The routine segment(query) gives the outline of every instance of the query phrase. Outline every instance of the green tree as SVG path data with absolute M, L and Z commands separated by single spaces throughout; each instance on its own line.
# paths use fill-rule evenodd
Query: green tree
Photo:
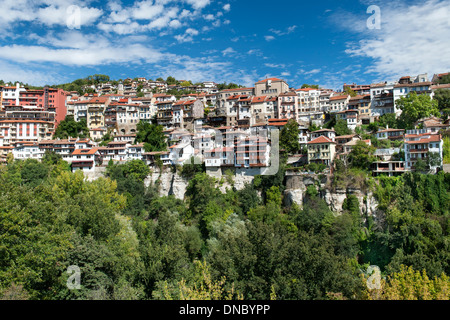
M 87 126 L 86 119 L 81 119 L 78 123 L 74 120 L 73 116 L 66 116 L 65 120 L 61 121 L 56 130 L 55 131 L 54 138 L 65 139 L 70 137 L 75 138 L 79 137 L 80 138 L 84 138 L 89 137 L 89 129 Z
M 300 149 L 300 145 L 298 140 L 299 136 L 299 132 L 298 123 L 294 119 L 290 119 L 287 123 L 283 128 L 280 135 L 280 149 L 284 149 L 287 152 L 291 154 L 298 152 Z
M 163 132 L 163 128 L 162 126 L 151 123 L 141 121 L 137 124 L 137 128 L 136 143 L 144 143 L 144 148 L 146 152 L 163 151 L 167 150 L 167 146 L 166 137 Z
M 352 149 L 349 155 L 349 163 L 352 168 L 358 168 L 364 170 L 369 170 L 371 165 L 376 159 L 375 155 L 374 157 L 375 147 L 370 146 L 363 141 L 358 141 L 356 145 Z
M 438 103 L 436 100 L 432 100 L 428 95 L 418 95 L 414 92 L 410 92 L 407 96 L 401 98 L 396 101 L 397 107 L 402 110 L 402 114 L 400 115 L 399 120 L 404 128 L 409 129 L 413 128 L 414 123 L 418 120 L 422 118 L 433 116 L 440 116 L 438 107 Z
M 319 85 L 315 85 L 303 84 L 301 87 L 302 89 L 307 88 L 319 89 Z
M 340 119 L 339 121 L 338 119 L 334 127 L 337 136 L 347 135 L 349 135 L 353 132 L 348 128 L 347 123 L 345 120 Z

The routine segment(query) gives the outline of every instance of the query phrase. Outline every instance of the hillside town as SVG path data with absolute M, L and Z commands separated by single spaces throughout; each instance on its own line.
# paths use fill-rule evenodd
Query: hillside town
M 8 157 L 21 160 L 30 158 L 41 160 L 47 152 L 55 152 L 71 165 L 72 170 L 92 171 L 113 161 L 119 163 L 140 159 L 150 167 L 180 165 L 192 160 L 204 164 L 208 174 L 219 175 L 231 168 L 239 175 L 260 175 L 273 165 L 277 157 L 270 153 L 280 136 L 273 133 L 280 132 L 292 120 L 298 127 L 298 150 L 289 154 L 288 165 L 306 169 L 309 163 L 323 164 L 326 172 L 333 169 L 336 159 L 344 159 L 360 141 L 370 146 L 374 140 L 384 142 L 376 146 L 375 157 L 370 168 L 374 176 L 384 174 L 392 176 L 415 170 L 417 160 L 426 161 L 431 154 L 436 154 L 436 160 L 428 168 L 430 173 L 443 170 L 444 146 L 442 132 L 450 128 L 449 120 L 433 115 L 417 120 L 413 129 L 379 127 L 371 131 L 369 138 L 365 129 L 390 113 L 397 119 L 403 113 L 397 102 L 412 93 L 433 98 L 437 90 L 450 90 L 450 84 L 439 84 L 439 79 L 450 74 L 444 72 L 429 79 L 427 74 L 401 77 L 399 81 L 369 84 L 346 84 L 338 91 L 311 86 L 298 89 L 290 87 L 286 81 L 278 78 L 269 78 L 256 82 L 254 86 L 219 90 L 217 84 L 211 81 L 195 85 L 184 79 L 170 85 L 163 81 L 155 81 L 144 78 L 128 79 L 115 83 L 108 81 L 84 87 L 85 94 L 56 88 L 30 89 L 19 84 L 0 87 L 0 162 L 7 163 Z M 159 151 L 146 152 L 144 143 L 136 141 L 138 123 L 144 122 L 161 125 L 169 148 Z M 67 118 L 85 122 L 89 131 L 89 137 L 54 138 L 58 126 Z M 347 134 L 341 136 L 329 123 L 346 123 Z M 175 90 L 181 94 L 170 94 Z

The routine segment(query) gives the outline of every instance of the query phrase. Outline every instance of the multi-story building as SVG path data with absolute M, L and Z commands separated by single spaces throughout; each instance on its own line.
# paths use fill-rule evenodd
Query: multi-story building
M 289 91 L 289 86 L 286 82 L 286 81 L 276 78 L 268 78 L 255 83 L 255 96 L 277 96 L 281 94 L 285 93 Z
M 365 95 L 370 94 L 370 85 L 359 85 L 352 83 L 354 84 L 344 84 L 343 87 L 343 91 L 345 92 L 347 88 L 353 91 L 358 95 Z
M 260 123 L 265 122 L 270 119 L 276 118 L 278 115 L 278 101 L 276 97 L 262 96 L 257 97 L 253 97 L 251 103 L 251 109 L 250 113 L 251 119 L 251 125 Z
M 324 136 L 331 140 L 331 141 L 335 141 L 336 133 L 334 129 L 322 129 L 312 132 L 311 133 L 311 139 L 314 139 L 312 140 L 319 138 L 320 136 Z
M 4 136 L 3 140 L 5 145 L 11 145 L 18 141 L 33 142 L 39 142 L 45 139 L 51 138 L 54 133 L 54 122 L 45 121 L 41 120 L 23 119 L 13 120 L 6 119 L 4 120 L 0 120 L 0 135 Z
M 348 105 L 348 109 L 351 110 L 358 110 L 358 117 L 359 121 L 363 124 L 369 124 L 371 121 L 370 113 L 370 109 L 371 103 L 370 94 L 366 95 L 360 95 L 353 97 L 351 97 L 349 102 Z
M 405 155 L 405 166 L 406 170 L 415 170 L 415 163 L 420 159 L 426 162 L 430 153 L 438 153 L 440 160 L 440 164 L 431 167 L 430 169 L 433 171 L 442 166 L 443 152 L 443 142 L 441 134 L 432 134 L 428 133 L 426 129 L 421 129 L 419 130 L 408 130 L 405 135 L 404 151 Z
M 156 103 L 158 112 L 157 115 L 157 124 L 163 126 L 165 130 L 166 129 L 169 129 L 173 127 L 173 106 L 174 102 L 171 100 L 163 100 L 165 101 L 158 102 Z
M 347 110 L 341 111 L 337 113 L 336 114 L 336 119 L 339 120 L 343 120 L 347 122 L 347 126 L 350 130 L 355 131 L 356 127 L 360 125 L 361 123 L 358 118 L 359 113 L 357 109 L 349 109 Z
M 333 164 L 335 156 L 336 148 L 336 143 L 325 136 L 321 136 L 309 142 L 308 143 L 307 151 L 308 153 L 308 163 L 321 163 L 330 166 Z
M 388 129 L 379 130 L 375 135 L 375 137 L 379 140 L 387 140 L 385 139 L 394 140 L 403 140 L 405 131 L 404 129 L 392 129 L 386 128 Z
M 398 117 L 401 113 L 401 110 L 397 106 L 397 100 L 408 95 L 409 93 L 414 92 L 418 94 L 418 95 L 423 94 L 429 95 L 431 98 L 432 94 L 432 90 L 431 87 L 434 83 L 428 81 L 427 74 L 423 74 L 413 78 L 408 76 L 407 77 L 403 77 L 399 80 L 398 84 L 394 85 L 393 94 L 394 107 L 394 111 Z
M 1 106 L 14 106 L 33 107 L 37 109 L 42 109 L 43 111 L 52 112 L 55 114 L 54 123 L 56 129 L 57 125 L 64 119 L 67 113 L 66 102 L 67 92 L 61 89 L 57 89 L 46 87 L 40 90 L 30 90 L 24 87 L 21 87 L 18 82 L 15 87 L 0 87 L 1 95 Z
M 72 157 L 70 161 L 71 165 L 73 171 L 81 170 L 86 172 L 94 170 L 96 166 L 98 166 L 101 162 L 101 157 L 98 148 L 90 148 L 88 149 L 77 149 L 72 152 Z
M 301 121 L 312 122 L 319 125 L 323 123 L 324 118 L 324 114 L 320 104 L 321 93 L 321 89 L 306 88 L 302 89 L 295 90 L 299 98 L 299 120 Z
M 297 122 L 299 119 L 299 101 L 298 103 L 299 98 L 295 92 L 285 92 L 287 93 L 283 93 L 278 96 L 278 118 L 281 119 L 295 119 Z
M 349 101 L 350 101 L 350 96 L 348 95 L 338 95 L 330 97 L 330 110 L 329 110 L 331 114 L 335 114 L 341 111 L 347 110 Z

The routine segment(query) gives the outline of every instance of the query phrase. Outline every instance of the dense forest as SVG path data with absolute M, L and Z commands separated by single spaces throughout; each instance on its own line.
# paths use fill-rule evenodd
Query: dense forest
M 184 201 L 158 195 L 158 183 L 145 186 L 144 179 L 152 172 L 140 161 L 108 165 L 105 176 L 89 183 L 80 172 L 72 173 L 67 163 L 54 155 L 48 153 L 42 162 L 31 159 L 24 161 L 11 161 L 0 169 L 0 299 L 297 299 L 449 299 L 450 235 L 450 174 L 440 173 L 436 175 L 408 174 L 395 178 L 378 178 L 372 187 L 384 214 L 376 220 L 361 212 L 356 197 L 348 196 L 344 204 L 345 213 L 337 215 L 330 211 L 316 186 L 308 186 L 302 206 L 283 207 L 284 168 L 276 176 L 258 177 L 241 190 L 228 189 L 224 194 L 218 188 L 220 181 L 205 174 L 202 165 L 188 165 L 182 168 L 181 175 L 189 181 Z M 381 289 L 371 290 L 367 287 L 369 265 L 379 266 L 381 273 Z M 76 265 L 81 269 L 81 289 L 68 289 L 68 267 Z

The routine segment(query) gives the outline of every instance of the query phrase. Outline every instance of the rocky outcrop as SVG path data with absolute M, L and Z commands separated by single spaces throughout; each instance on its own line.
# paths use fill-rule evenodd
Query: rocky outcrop
M 331 190 L 326 187 L 327 179 L 320 175 L 294 175 L 290 176 L 286 176 L 286 188 L 284 194 L 284 206 L 290 206 L 295 203 L 296 204 L 302 206 L 303 202 L 304 194 L 308 186 L 315 185 L 320 191 L 319 195 L 327 204 L 332 211 L 339 214 L 343 212 L 343 204 L 348 195 L 355 195 L 359 202 L 361 213 L 377 218 L 379 214 L 378 203 L 372 192 L 364 192 L 358 189 L 351 188 Z
M 184 198 L 188 183 L 187 181 L 175 172 L 170 169 L 164 169 L 160 172 L 157 168 L 144 182 L 146 187 L 152 184 L 159 184 L 159 196 L 167 196 L 172 195 L 178 199 L 183 200 Z

